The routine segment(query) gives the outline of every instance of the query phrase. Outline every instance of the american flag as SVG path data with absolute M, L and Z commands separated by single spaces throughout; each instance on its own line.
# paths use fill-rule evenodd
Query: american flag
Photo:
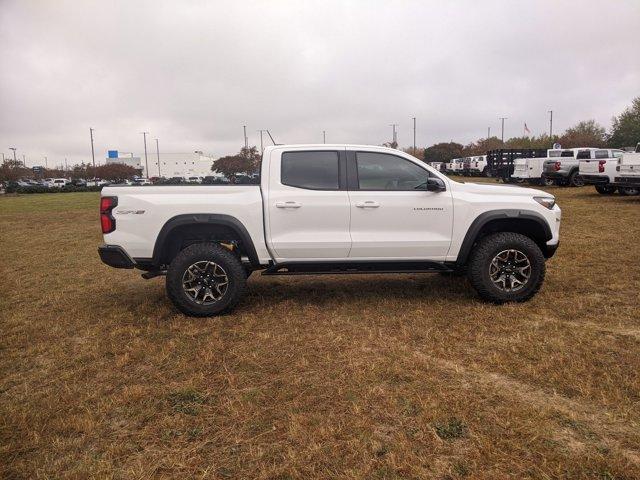
M 524 124 L 524 130 L 525 134 L 529 134 L 531 133 L 527 126 L 526 121 Z

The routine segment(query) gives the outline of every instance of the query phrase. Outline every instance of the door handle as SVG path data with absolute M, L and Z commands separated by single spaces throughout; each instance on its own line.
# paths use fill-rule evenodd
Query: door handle
M 301 207 L 302 205 L 301 203 L 293 201 L 289 201 L 285 202 L 276 202 L 275 205 L 278 208 L 292 208 L 296 209 Z
M 364 202 L 358 202 L 356 203 L 356 207 L 361 208 L 377 208 L 381 205 L 377 202 L 373 201 L 366 201 Z

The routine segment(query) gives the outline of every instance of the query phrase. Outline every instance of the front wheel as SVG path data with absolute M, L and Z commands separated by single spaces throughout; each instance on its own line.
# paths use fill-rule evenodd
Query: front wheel
M 616 188 L 610 185 L 596 185 L 595 188 L 598 193 L 604 195 L 610 195 L 615 193 L 616 189 Z
M 169 265 L 166 278 L 166 289 L 168 297 L 177 308 L 186 315 L 198 317 L 212 316 L 228 312 L 235 306 L 244 294 L 246 289 L 246 272 L 241 262 L 234 254 L 224 247 L 214 244 L 194 244 L 183 249 Z
M 540 249 L 533 240 L 521 234 L 510 232 L 502 232 L 487 236 L 479 241 L 472 253 L 468 268 L 468 277 L 471 283 L 482 299 L 499 304 L 507 302 L 522 302 L 528 300 L 536 294 L 542 285 L 545 274 L 545 259 Z

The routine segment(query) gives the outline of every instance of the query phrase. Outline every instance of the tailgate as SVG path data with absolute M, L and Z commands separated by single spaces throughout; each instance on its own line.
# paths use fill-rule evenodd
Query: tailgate
M 595 159 L 590 160 L 581 160 L 579 164 L 579 172 L 587 174 L 594 173 L 599 173 L 599 160 Z

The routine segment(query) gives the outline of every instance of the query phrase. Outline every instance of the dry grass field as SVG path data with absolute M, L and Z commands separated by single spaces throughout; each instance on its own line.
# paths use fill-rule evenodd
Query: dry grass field
M 359 276 L 263 277 L 255 273 L 249 280 L 250 294 L 233 314 L 213 319 L 191 319 L 177 313 L 164 295 L 164 279 L 142 280 L 138 271 L 113 270 L 100 263 L 96 249 L 101 240 L 97 210 L 98 194 L 51 194 L 0 198 L 0 478 L 233 478 L 290 479 L 369 478 L 374 479 L 551 478 L 640 479 L 640 197 L 602 197 L 587 187 L 578 189 L 551 188 L 564 212 L 560 248 L 548 266 L 547 280 L 540 294 L 526 304 L 496 306 L 480 302 L 464 279 L 425 274 Z

